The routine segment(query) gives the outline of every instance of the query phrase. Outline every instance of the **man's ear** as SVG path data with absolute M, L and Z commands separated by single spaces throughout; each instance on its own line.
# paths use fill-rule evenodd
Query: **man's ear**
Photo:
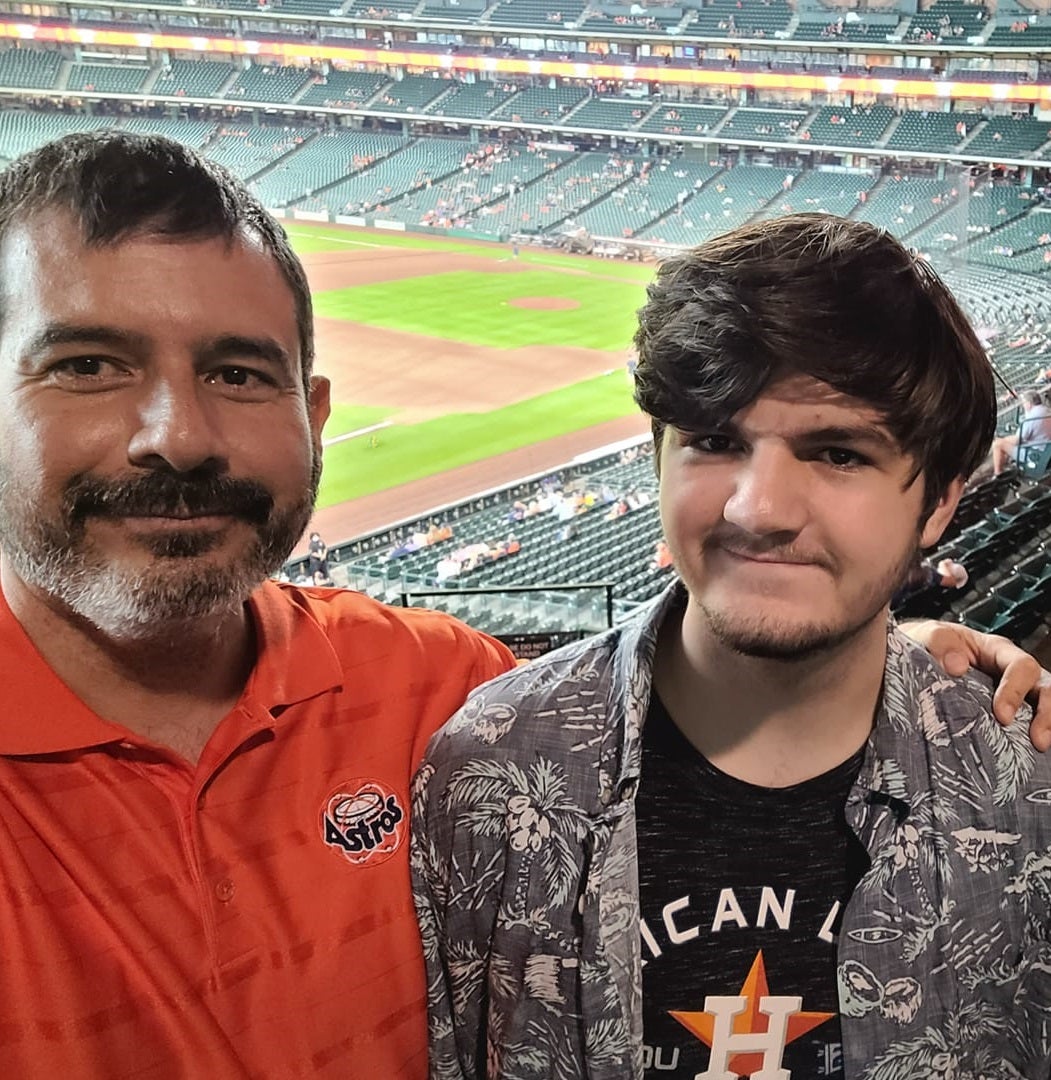
M 925 550 L 935 545 L 954 515 L 965 485 L 965 478 L 957 477 L 948 486 L 924 524 L 921 533 L 919 547 Z
M 318 375 L 311 375 L 309 385 L 307 403 L 311 433 L 316 450 L 320 450 L 321 444 L 322 429 L 331 412 L 330 391 L 330 381 L 326 377 Z

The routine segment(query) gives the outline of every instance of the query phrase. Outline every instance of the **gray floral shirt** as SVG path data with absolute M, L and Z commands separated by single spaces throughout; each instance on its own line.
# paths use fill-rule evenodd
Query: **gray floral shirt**
M 628 1080 L 642 1076 L 641 960 L 634 809 L 656 634 L 669 607 L 685 602 L 678 584 L 631 623 L 547 656 L 483 686 L 434 738 L 414 784 L 413 876 L 428 972 L 432 1077 L 436 1080 Z M 882 703 L 845 814 L 872 861 L 843 913 L 837 956 L 845 1076 L 870 1080 L 1044 1080 L 1051 1075 L 1051 758 L 1034 754 L 1022 722 L 1003 730 L 992 717 L 990 688 L 979 677 L 947 678 L 923 650 L 891 627 Z

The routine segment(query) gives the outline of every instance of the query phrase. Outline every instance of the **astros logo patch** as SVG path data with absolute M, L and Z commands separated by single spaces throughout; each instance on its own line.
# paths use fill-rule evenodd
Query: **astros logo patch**
M 377 865 L 387 860 L 399 849 L 407 833 L 407 816 L 399 796 L 377 780 L 361 778 L 347 781 L 327 798 L 321 816 L 321 831 L 324 842 L 354 865 Z

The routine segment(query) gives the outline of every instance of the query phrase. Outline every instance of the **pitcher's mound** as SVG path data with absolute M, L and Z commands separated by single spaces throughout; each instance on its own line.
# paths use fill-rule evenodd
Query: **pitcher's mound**
M 575 309 L 580 307 L 579 301 L 570 298 L 554 297 L 519 297 L 509 301 L 510 305 L 522 308 L 538 310 L 558 310 Z

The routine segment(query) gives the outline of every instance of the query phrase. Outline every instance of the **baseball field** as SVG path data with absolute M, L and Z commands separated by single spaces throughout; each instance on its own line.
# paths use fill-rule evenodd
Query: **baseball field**
M 288 232 L 307 269 L 314 299 L 317 333 L 317 370 L 332 379 L 333 414 L 325 430 L 324 472 L 315 527 L 333 542 L 565 462 L 576 455 L 646 431 L 633 403 L 626 369 L 634 323 L 652 267 L 525 249 L 516 258 L 506 246 L 288 221 Z

